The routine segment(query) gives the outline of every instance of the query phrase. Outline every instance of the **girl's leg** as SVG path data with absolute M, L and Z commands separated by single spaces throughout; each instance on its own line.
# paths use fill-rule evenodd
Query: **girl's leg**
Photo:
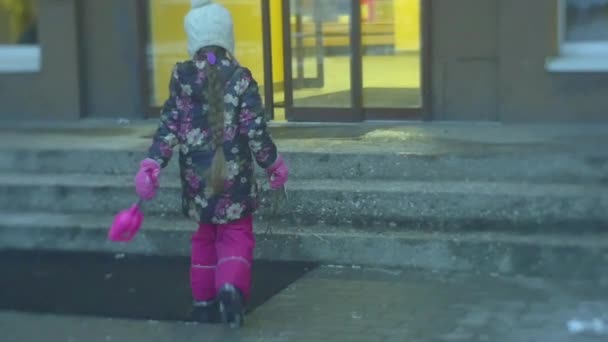
M 216 240 L 216 225 L 200 224 L 196 233 L 192 236 L 191 243 L 192 250 L 191 253 L 191 263 L 190 278 L 192 293 L 195 302 L 206 302 L 213 301 L 217 294 L 215 285 L 217 258 L 217 253 L 215 244 Z
M 252 217 L 248 217 L 241 220 L 218 226 L 217 231 L 217 241 L 216 245 L 218 256 L 216 279 L 216 289 L 219 290 L 226 285 L 232 285 L 242 292 L 244 299 L 248 299 L 250 294 L 251 278 L 251 269 L 255 244 L 255 239 L 253 233 L 253 222 Z
M 251 268 L 253 260 L 253 253 L 255 245 L 255 239 L 253 233 L 253 221 L 252 217 L 248 217 L 241 220 L 227 224 L 218 226 L 216 247 L 218 254 L 218 262 L 216 276 L 216 287 L 220 303 L 220 307 L 224 321 L 234 327 L 239 327 L 243 324 L 244 304 L 248 299 L 250 295 L 251 279 Z

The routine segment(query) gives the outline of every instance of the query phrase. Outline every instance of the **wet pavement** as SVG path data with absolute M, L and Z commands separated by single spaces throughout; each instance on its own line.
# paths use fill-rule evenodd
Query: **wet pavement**
M 538 153 L 542 152 L 561 153 L 565 151 L 596 150 L 596 146 L 606 144 L 608 125 L 539 124 L 521 125 L 513 124 L 507 125 L 492 123 L 444 123 L 440 122 L 426 123 L 413 122 L 407 123 L 369 123 L 344 124 L 270 123 L 270 131 L 283 152 L 352 153 L 374 154 L 381 153 L 395 153 L 411 155 L 439 155 L 448 153 L 454 155 L 490 155 L 500 153 Z M 69 150 L 95 149 L 145 151 L 158 124 L 156 119 L 128 121 L 109 120 L 99 120 L 20 122 L 0 122 L 0 149 L 53 149 L 58 148 Z
M 50 259 L 41 256 L 2 254 L 0 258 L 2 273 L 0 305 L 5 311 L 0 313 L 1 341 L 35 341 L 291 341 L 543 341 L 608 341 L 608 280 L 562 279 L 523 277 L 503 277 L 491 274 L 451 273 L 410 270 L 368 269 L 356 267 L 323 266 L 304 272 L 300 265 L 258 263 L 255 283 L 259 305 L 248 315 L 245 328 L 239 331 L 231 331 L 221 326 L 204 326 L 180 321 L 177 313 L 187 302 L 187 281 L 182 260 L 110 257 L 97 259 L 60 257 L 61 262 L 48 267 Z M 32 292 L 46 287 L 53 290 L 45 294 Z M 82 316 L 86 307 L 98 314 Z M 291 283 L 283 290 L 277 293 L 280 284 Z M 133 319 L 126 319 L 125 307 Z M 114 275 L 109 280 L 105 276 L 109 271 Z M 92 264 L 99 272 L 90 271 Z

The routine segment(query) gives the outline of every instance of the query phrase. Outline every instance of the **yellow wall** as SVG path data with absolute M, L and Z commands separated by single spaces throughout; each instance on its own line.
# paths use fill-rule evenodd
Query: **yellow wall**
M 183 18 L 189 8 L 187 3 L 172 3 L 162 0 L 152 0 L 149 2 L 150 10 L 150 47 L 152 63 L 153 97 L 152 99 L 153 105 L 161 105 L 168 95 L 168 83 L 172 66 L 177 62 L 188 58 L 186 47 L 186 38 L 183 29 Z
M 272 37 L 272 47 L 273 81 L 275 83 L 282 83 L 284 79 L 283 38 L 282 22 L 283 20 L 283 8 L 281 0 L 270 0 L 271 6 L 270 10 Z
M 420 29 L 420 0 L 394 0 L 393 3 L 394 9 L 395 41 L 395 49 L 398 51 L 419 51 L 420 49 L 421 34 Z

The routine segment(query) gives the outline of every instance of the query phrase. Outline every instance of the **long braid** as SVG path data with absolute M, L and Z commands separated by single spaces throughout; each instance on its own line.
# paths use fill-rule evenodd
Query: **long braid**
M 212 136 L 212 147 L 216 150 L 211 164 L 208 181 L 214 194 L 221 194 L 224 190 L 224 182 L 227 177 L 227 166 L 226 159 L 223 147 L 225 120 L 224 109 L 224 83 L 221 78 L 218 64 L 212 65 L 209 61 L 206 65 L 207 73 L 207 83 L 204 88 L 203 93 L 208 102 L 209 108 L 208 120 Z M 218 54 L 222 52 L 217 49 L 211 49 L 203 52 Z

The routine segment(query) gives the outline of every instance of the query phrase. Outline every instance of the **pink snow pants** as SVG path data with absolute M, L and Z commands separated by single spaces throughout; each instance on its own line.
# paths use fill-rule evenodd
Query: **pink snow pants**
M 255 239 L 253 233 L 253 217 L 248 217 L 231 223 L 218 225 L 208 224 L 201 224 L 196 232 L 192 237 L 192 246 L 190 278 L 193 297 L 195 301 L 209 301 L 214 299 L 221 288 L 226 284 L 230 284 L 241 290 L 246 300 L 249 299 L 251 283 L 251 267 L 253 260 L 253 253 L 255 246 Z

